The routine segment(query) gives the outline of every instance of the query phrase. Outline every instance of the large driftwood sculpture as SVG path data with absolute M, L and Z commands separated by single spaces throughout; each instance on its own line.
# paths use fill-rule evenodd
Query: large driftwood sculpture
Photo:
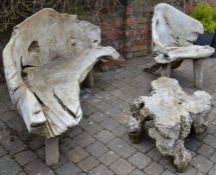
M 191 131 L 192 126 L 196 134 L 197 133 L 202 133 L 207 128 L 208 120 L 207 122 L 208 113 L 211 108 L 211 96 L 207 93 L 203 91 L 197 91 L 190 95 L 186 94 L 178 84 L 177 80 L 169 78 L 163 77 L 152 82 L 153 92 L 151 96 L 142 96 L 136 99 L 131 106 L 131 110 L 132 114 L 129 121 L 130 133 L 135 134 L 140 134 L 143 130 L 145 121 L 150 120 L 152 122 L 148 130 L 148 135 L 156 140 L 156 146 L 163 155 L 168 155 L 174 157 L 174 163 L 177 167 L 179 171 L 184 170 L 188 165 L 191 160 L 191 154 L 184 146 L 184 141 Z
M 156 55 L 154 58 L 156 62 L 156 66 L 155 64 L 150 68 L 145 69 L 146 71 L 151 72 L 155 71 L 161 67 L 162 67 L 162 75 L 170 76 L 169 75 L 171 67 L 176 68 L 180 65 L 181 60 L 186 59 L 192 59 L 196 60 L 197 59 L 206 58 L 210 56 L 214 53 L 214 48 L 208 46 L 204 46 L 192 45 L 197 39 L 199 34 L 201 34 L 205 31 L 201 23 L 173 7 L 165 3 L 161 3 L 155 6 L 154 13 L 152 21 L 152 33 L 153 47 L 153 51 Z
M 43 9 L 27 19 L 15 27 L 13 34 L 9 42 L 3 52 L 5 74 L 11 98 L 24 120 L 29 132 L 48 138 L 52 138 L 61 134 L 70 128 L 78 124 L 82 117 L 82 111 L 79 98 L 80 90 L 79 84 L 84 80 L 95 64 L 102 56 L 109 56 L 113 59 L 118 59 L 119 55 L 113 47 L 104 47 L 100 46 L 101 38 L 100 28 L 86 21 L 78 20 L 76 15 L 61 14 L 52 9 Z M 48 141 L 47 144 L 55 144 L 55 141 Z

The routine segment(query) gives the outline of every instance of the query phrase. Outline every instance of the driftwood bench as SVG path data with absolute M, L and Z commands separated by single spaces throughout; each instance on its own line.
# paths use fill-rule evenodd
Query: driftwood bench
M 25 20 L 15 27 L 11 38 L 3 52 L 4 70 L 7 83 L 12 101 L 17 108 L 24 121 L 29 132 L 36 135 L 42 136 L 46 138 L 46 161 L 48 165 L 54 164 L 58 162 L 59 155 L 58 146 L 58 136 L 72 127 L 79 124 L 82 117 L 82 111 L 79 98 L 80 90 L 79 84 L 87 78 L 86 82 L 89 87 L 93 85 L 92 69 L 96 62 L 104 56 L 111 59 L 118 59 L 119 55 L 113 47 L 104 47 L 100 46 L 101 38 L 100 28 L 86 21 L 78 20 L 76 15 L 63 14 L 59 13 L 52 9 L 47 8 L 40 11 Z
M 150 72 L 154 72 L 160 68 L 161 68 L 161 76 L 165 76 L 169 77 L 172 69 L 175 69 L 179 67 L 184 59 L 192 59 L 194 63 L 194 81 L 196 86 L 202 88 L 202 65 L 200 59 L 208 58 L 214 53 L 215 49 L 209 46 L 201 46 L 192 44 L 197 40 L 199 34 L 202 34 L 204 31 L 202 24 L 198 21 L 180 11 L 173 7 L 165 3 L 161 3 L 155 6 L 154 13 L 152 21 L 152 31 L 153 53 L 155 54 L 154 61 L 151 65 L 146 67 L 143 71 Z
M 149 136 L 156 140 L 156 146 L 163 155 L 174 156 L 174 163 L 179 171 L 184 171 L 188 165 L 192 158 L 190 152 L 185 148 L 184 143 L 185 138 L 188 136 L 192 128 L 194 129 L 195 133 L 201 133 L 205 131 L 207 127 L 208 121 L 208 114 L 211 108 L 211 96 L 207 93 L 203 91 L 197 91 L 190 95 L 186 94 L 179 85 L 177 80 L 165 77 L 161 77 L 151 83 L 153 91 L 151 96 L 141 96 L 132 102 L 131 109 L 132 115 L 129 119 L 129 124 L 130 130 L 129 134 L 133 140 L 133 137 L 139 137 L 141 136 L 145 126 L 145 122 L 149 120 L 150 124 L 148 130 Z

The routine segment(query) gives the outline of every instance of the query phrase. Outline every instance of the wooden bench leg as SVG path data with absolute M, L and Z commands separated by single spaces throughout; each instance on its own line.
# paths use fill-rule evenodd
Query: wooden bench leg
M 161 77 L 170 77 L 171 71 L 171 63 L 167 63 L 169 64 L 161 64 Z
M 194 75 L 194 83 L 195 87 L 199 88 L 203 88 L 203 76 L 204 72 L 203 59 L 193 59 L 193 63 Z
M 48 166 L 55 165 L 59 162 L 59 146 L 58 137 L 53 138 L 47 139 L 45 141 L 45 151 L 46 163 Z
M 83 85 L 88 88 L 90 88 L 94 87 L 94 78 L 93 73 L 94 75 L 93 70 L 91 70 L 88 74 L 85 80 L 83 81 Z

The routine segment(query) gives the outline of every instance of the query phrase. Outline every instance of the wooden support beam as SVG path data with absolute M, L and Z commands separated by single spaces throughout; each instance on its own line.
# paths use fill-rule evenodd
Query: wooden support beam
M 83 81 L 83 85 L 88 88 L 90 88 L 94 87 L 94 77 L 93 73 L 94 75 L 93 70 L 91 70 L 86 77 L 87 78 Z
M 202 89 L 203 88 L 203 84 L 204 68 L 203 63 L 204 59 L 193 59 L 193 63 L 194 79 L 194 83 L 195 87 Z
M 161 77 L 170 77 L 171 73 L 171 63 L 167 63 L 169 64 L 161 64 Z
M 47 139 L 45 141 L 45 151 L 46 163 L 48 166 L 55 165 L 59 162 L 59 144 L 58 137 L 53 138 Z

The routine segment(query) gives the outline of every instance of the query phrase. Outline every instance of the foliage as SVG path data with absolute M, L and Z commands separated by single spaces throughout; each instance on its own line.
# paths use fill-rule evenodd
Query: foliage
M 193 13 L 192 12 L 192 17 L 198 20 L 203 24 L 205 32 L 214 32 L 216 28 L 216 9 L 215 9 L 207 3 L 198 3 L 196 7 Z
M 121 0 L 0 0 L 0 32 L 5 31 L 11 26 L 15 25 L 29 16 L 41 9 L 47 7 L 53 8 L 61 12 L 74 13 L 72 14 L 91 16 L 96 19 L 96 18 L 99 19 L 104 14 L 108 15 L 114 12 L 121 10 Z

